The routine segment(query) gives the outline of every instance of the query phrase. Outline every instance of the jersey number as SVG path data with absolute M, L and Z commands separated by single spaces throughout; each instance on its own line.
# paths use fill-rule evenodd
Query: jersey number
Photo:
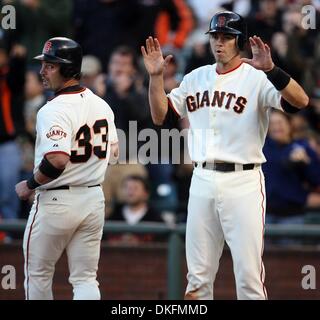
M 76 141 L 78 141 L 78 148 L 84 148 L 84 154 L 78 154 L 78 150 L 72 150 L 70 160 L 73 163 L 79 163 L 88 161 L 92 154 L 92 151 L 100 159 L 106 158 L 107 150 L 107 140 L 108 124 L 106 118 L 101 120 L 97 120 L 94 125 L 93 130 L 94 134 L 100 134 L 102 128 L 106 128 L 106 134 L 102 134 L 102 141 L 105 145 L 105 148 L 103 150 L 102 146 L 93 146 L 91 143 L 92 136 L 90 127 L 86 124 L 81 127 L 78 131 L 76 135 Z

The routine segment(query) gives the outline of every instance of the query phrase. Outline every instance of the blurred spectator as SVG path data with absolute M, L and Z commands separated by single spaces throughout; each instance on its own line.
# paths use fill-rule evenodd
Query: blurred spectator
M 148 170 L 150 179 L 152 181 L 151 196 L 152 201 L 162 213 L 168 216 L 168 217 L 173 216 L 173 222 L 175 222 L 176 218 L 174 214 L 178 206 L 177 185 L 175 179 L 175 167 L 172 163 L 172 153 L 180 151 L 180 145 L 173 145 L 173 140 L 163 143 L 164 136 L 162 134 L 164 130 L 179 129 L 179 124 L 159 127 L 154 125 L 151 120 L 149 126 L 157 133 L 158 139 L 158 163 L 150 163 L 146 166 Z M 168 93 L 173 89 L 179 86 L 181 80 L 178 75 L 179 65 L 176 55 L 168 51 L 164 53 L 165 57 L 171 53 L 172 57 L 164 71 L 164 87 L 166 92 Z M 161 147 L 164 144 L 166 148 Z
M 305 67 L 303 59 L 299 52 L 298 48 L 294 47 L 298 44 L 289 37 L 285 32 L 277 32 L 272 35 L 271 43 L 272 47 L 272 53 L 273 59 L 275 64 L 290 74 L 290 76 L 300 82 L 302 78 L 305 71 Z
M 186 60 L 186 64 L 184 72 L 186 74 L 199 67 L 205 65 L 212 64 L 214 63 L 214 59 L 211 52 L 209 41 L 209 37 L 201 30 L 197 30 L 199 31 L 194 32 L 192 36 L 189 40 L 190 49 L 191 49 L 189 54 Z
M 312 131 L 308 133 L 308 143 L 309 143 L 311 148 L 317 153 L 318 159 L 320 159 L 320 135 L 316 133 L 313 131 Z
M 295 140 L 307 140 L 309 135 L 310 129 L 309 123 L 308 122 L 306 118 L 303 114 L 304 113 L 296 113 L 298 114 L 293 114 L 291 117 L 291 123 L 292 139 Z
M 26 130 L 29 135 L 33 138 L 33 143 L 36 135 L 36 129 L 35 124 L 38 110 L 45 104 L 47 99 L 44 90 L 42 82 L 42 78 L 37 70 L 29 69 L 26 74 L 25 95 L 24 115 L 26 124 Z
M 99 93 L 100 93 L 98 89 L 98 93 L 95 90 L 95 85 L 98 77 L 102 70 L 102 66 L 101 63 L 97 57 L 90 55 L 85 55 L 83 57 L 81 69 L 81 84 L 86 87 L 98 94 Z
M 301 10 L 301 5 L 292 4 L 284 11 L 283 16 L 282 27 L 287 36 L 288 50 L 287 61 L 287 71 L 298 81 L 306 82 L 306 75 L 313 69 L 316 46 L 317 29 L 303 29 L 302 20 L 303 16 Z M 320 20 L 320 16 L 317 12 L 317 19 Z M 305 88 L 309 91 L 309 88 Z M 320 28 L 319 22 L 318 25 Z
M 144 23 L 141 26 L 142 44 L 144 43 L 146 38 L 152 34 L 145 32 L 148 30 L 154 30 L 154 36 L 157 37 L 162 48 L 179 49 L 183 48 L 185 42 L 190 32 L 192 31 L 194 24 L 192 13 L 185 0 L 168 0 L 159 2 L 158 8 L 153 8 L 146 1 L 140 0 L 139 3 L 144 12 L 144 16 L 149 18 L 149 25 L 150 29 L 146 29 L 146 19 L 139 21 Z M 157 15 L 156 17 L 148 14 L 150 11 Z M 155 18 L 155 23 L 151 20 Z
M 66 36 L 70 35 L 71 28 L 70 27 L 72 7 L 72 1 L 66 0 L 16 0 L 12 2 L 16 9 L 16 30 L 10 31 L 14 42 L 19 42 L 27 48 L 27 54 L 28 62 L 32 62 L 32 58 L 40 52 L 42 51 L 43 43 L 48 39 L 55 36 Z
M 304 223 L 305 208 L 320 208 L 320 195 L 317 191 L 320 187 L 320 163 L 316 154 L 306 140 L 293 140 L 289 119 L 287 115 L 278 111 L 273 111 L 270 117 L 269 133 L 263 150 L 267 161 L 263 166 L 266 181 L 267 211 L 266 219 L 267 223 Z
M 137 58 L 134 51 L 130 47 L 122 46 L 113 50 L 108 67 L 108 73 L 106 77 L 100 75 L 100 94 L 103 94 L 104 100 L 108 102 L 114 112 L 115 118 L 115 124 L 118 130 L 122 130 L 126 135 L 126 146 L 126 159 L 137 159 L 137 154 L 129 154 L 131 149 L 129 148 L 130 144 L 138 144 L 137 137 L 141 129 L 148 127 L 151 122 L 150 111 L 148 106 L 147 93 L 146 89 L 143 87 L 138 68 Z M 137 135 L 129 134 L 129 121 L 134 121 L 134 123 L 137 127 Z
M 25 125 L 25 133 L 19 136 L 18 140 L 22 158 L 21 173 L 20 171 L 21 179 L 29 179 L 33 172 L 34 164 L 34 149 L 36 134 L 36 119 L 38 111 L 46 102 L 47 99 L 44 90 L 41 77 L 37 69 L 29 69 L 26 74 L 25 93 L 24 113 Z M 25 219 L 28 217 L 33 200 L 33 196 L 28 200 L 24 201 L 20 201 L 21 206 L 19 217 Z
M 132 34 L 140 18 L 138 8 L 136 4 L 136 0 L 73 0 L 74 6 L 73 22 L 75 35 L 75 40 L 79 42 L 82 46 L 84 55 L 94 55 L 101 61 L 104 72 L 108 64 L 109 59 L 113 50 L 121 45 L 130 45 L 137 35 Z
M 107 77 L 100 76 L 104 83 L 99 85 L 99 89 L 105 99 L 113 108 L 115 116 L 115 122 L 118 129 L 125 133 L 125 139 L 120 147 L 120 159 L 125 160 L 131 164 L 144 161 L 147 159 L 137 159 L 137 152 L 144 142 L 138 140 L 139 133 L 146 128 L 154 130 L 158 138 L 158 160 L 158 164 L 149 164 L 146 166 L 152 183 L 151 195 L 154 202 L 159 205 L 160 210 L 175 207 L 176 204 L 175 191 L 173 183 L 173 168 L 171 164 L 161 164 L 161 131 L 152 124 L 147 97 L 147 91 L 142 85 L 136 56 L 133 50 L 128 47 L 123 46 L 118 48 L 112 53 L 109 64 Z M 112 182 L 119 181 L 118 171 L 121 170 L 123 175 L 131 168 L 127 165 L 120 164 L 110 167 L 107 177 L 111 181 L 105 181 L 110 190 L 114 189 Z M 173 60 L 171 68 L 168 69 L 167 78 L 167 84 L 171 86 L 176 84 L 176 74 L 177 66 L 175 61 Z M 133 129 L 129 130 L 130 120 Z M 122 135 L 119 135 L 120 142 Z M 136 145 L 137 148 L 131 147 Z M 115 179 L 112 178 L 116 174 Z
M 158 0 L 154 1 L 136 0 L 74 0 L 74 20 L 76 39 L 82 46 L 85 54 L 89 54 L 94 55 L 99 58 L 103 65 L 103 69 L 106 68 L 113 50 L 121 45 L 131 46 L 135 51 L 140 53 L 140 46 L 144 44 L 147 37 L 151 35 L 157 35 L 161 43 L 177 48 L 183 47 L 186 38 L 192 28 L 193 20 L 190 10 L 184 0 Z
M 261 37 L 263 41 L 267 42 L 269 44 L 271 43 L 272 35 L 276 32 L 282 31 L 282 23 L 281 19 L 282 15 L 282 11 L 278 8 L 277 0 L 262 0 L 257 3 L 259 3 L 259 8 L 257 12 L 255 12 L 253 18 L 251 15 L 248 23 L 248 35 L 250 36 L 257 35 Z
M 132 175 L 125 178 L 122 185 L 123 189 L 124 200 L 123 203 L 118 205 L 109 219 L 111 221 L 123 221 L 130 225 L 135 225 L 141 222 L 164 222 L 159 212 L 158 212 L 148 204 L 150 193 L 150 187 L 148 181 L 140 176 Z M 154 235 L 150 234 L 137 235 L 131 234 L 123 234 L 119 236 L 111 235 L 107 237 L 111 241 L 135 243 L 150 241 L 157 239 Z
M 310 107 L 306 109 L 304 113 L 312 129 L 319 134 L 320 134 L 320 89 L 316 90 L 314 90 L 314 92 L 310 99 Z
M 20 168 L 21 164 L 20 151 L 15 138 L 24 131 L 23 111 L 25 72 L 25 62 L 26 49 L 20 45 L 13 46 L 9 54 L 5 43 L 0 39 L 0 156 L 0 214 L 4 219 L 17 218 L 19 209 L 19 201 L 15 193 L 15 184 L 20 180 Z
M 108 166 L 103 185 L 104 192 L 106 205 L 106 217 L 110 216 L 114 210 L 116 203 L 123 202 L 124 200 L 122 190 L 122 183 L 128 176 L 132 175 L 136 175 L 140 176 L 146 180 L 148 176 L 148 173 L 145 167 L 138 163 L 136 164 L 117 164 Z
M 173 54 L 170 55 L 173 55 L 164 71 L 164 88 L 166 93 L 168 93 L 173 89 L 179 86 L 181 80 L 178 75 L 178 62 L 177 57 Z M 165 56 L 169 55 L 170 53 L 164 54 Z

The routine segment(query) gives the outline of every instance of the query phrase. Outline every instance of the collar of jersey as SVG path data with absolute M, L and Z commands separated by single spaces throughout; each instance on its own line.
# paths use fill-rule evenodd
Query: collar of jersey
M 54 96 L 50 99 L 48 100 L 50 101 L 56 97 L 63 94 L 75 94 L 83 92 L 86 88 L 79 85 L 73 85 L 75 86 L 70 86 L 57 91 L 56 91 Z
M 219 75 L 224 75 L 232 72 L 239 68 L 243 63 L 242 60 L 239 65 L 232 69 L 222 73 L 218 72 L 217 67 L 216 65 L 216 73 Z

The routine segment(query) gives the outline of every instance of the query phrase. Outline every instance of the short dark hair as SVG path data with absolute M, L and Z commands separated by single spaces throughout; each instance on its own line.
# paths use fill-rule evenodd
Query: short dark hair
M 145 178 L 139 175 L 129 175 L 123 179 L 123 184 L 131 180 L 140 182 L 143 186 L 146 192 L 150 193 L 150 185 L 149 181 Z
M 112 50 L 111 57 L 116 54 L 127 56 L 131 56 L 133 65 L 137 71 L 139 68 L 138 58 L 136 53 L 132 47 L 123 45 L 118 47 L 113 51 Z

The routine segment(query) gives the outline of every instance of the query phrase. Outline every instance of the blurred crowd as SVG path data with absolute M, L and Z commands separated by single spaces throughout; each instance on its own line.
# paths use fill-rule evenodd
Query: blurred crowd
M 206 33 L 212 14 L 222 9 L 236 11 L 247 19 L 249 36 L 258 35 L 271 46 L 274 63 L 284 69 L 303 86 L 310 98 L 310 107 L 292 117 L 275 111 L 271 116 L 270 127 L 264 150 L 268 162 L 262 166 L 266 177 L 267 201 L 267 223 L 301 223 L 320 222 L 320 1 L 290 0 L 241 0 L 235 1 L 215 0 L 2 0 L 0 5 L 12 4 L 16 11 L 16 29 L 0 30 L 0 217 L 4 219 L 28 217 L 30 201 L 18 201 L 14 191 L 15 183 L 32 175 L 36 114 L 52 93 L 44 91 L 39 73 L 39 67 L 31 58 L 41 52 L 44 41 L 55 36 L 68 36 L 79 42 L 83 48 L 82 83 L 108 102 L 114 112 L 116 126 L 126 133 L 125 150 L 126 164 L 115 164 L 109 167 L 104 184 L 104 190 L 107 200 L 106 219 L 127 221 L 130 225 L 142 221 L 163 221 L 169 224 L 186 221 L 187 201 L 193 164 L 173 164 L 169 156 L 165 164 L 140 164 L 136 150 L 131 150 L 130 145 L 137 143 L 137 135 L 128 135 L 130 122 L 136 123 L 138 133 L 145 128 L 152 128 L 158 134 L 161 143 L 160 128 L 153 125 L 150 114 L 147 94 L 148 81 L 141 58 L 140 49 L 149 35 L 156 36 L 160 41 L 164 55 L 172 54 L 173 58 L 165 72 L 164 79 L 167 92 L 178 86 L 184 74 L 202 65 L 214 63 Z M 304 29 L 302 22 L 302 6 L 313 5 L 315 29 Z M 175 128 L 180 130 L 188 127 L 188 120 L 182 120 Z M 184 143 L 173 147 L 184 151 Z M 246 48 L 245 54 L 250 57 L 250 49 Z

